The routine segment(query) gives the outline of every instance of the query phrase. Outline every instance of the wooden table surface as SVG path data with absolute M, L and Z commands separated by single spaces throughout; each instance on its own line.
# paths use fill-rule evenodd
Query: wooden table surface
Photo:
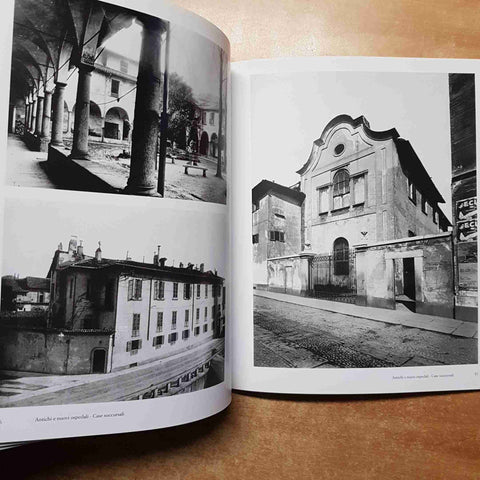
M 230 408 L 217 416 L 191 425 L 151 432 L 44 442 L 0 453 L 1 478 L 72 479 L 280 479 L 480 479 L 480 392 L 463 393 L 403 395 L 399 396 L 307 397 L 235 394 Z M 480 4 L 477 0 L 177 0 L 177 4 L 198 13 L 218 25 L 230 37 L 233 61 L 258 58 L 317 55 L 345 55 L 480 58 Z

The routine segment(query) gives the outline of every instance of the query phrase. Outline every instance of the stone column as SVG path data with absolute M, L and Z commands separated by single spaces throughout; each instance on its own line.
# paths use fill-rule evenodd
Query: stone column
M 12 104 L 11 106 L 10 104 L 10 123 L 9 127 L 10 133 L 15 133 L 16 117 L 16 106 Z
M 57 82 L 55 88 L 53 96 L 52 128 L 51 143 L 52 146 L 63 146 L 63 130 L 64 108 L 64 96 L 66 84 L 65 83 Z
M 161 35 L 165 28 L 164 23 L 159 19 L 147 16 L 140 18 L 143 26 L 141 51 L 137 81 L 131 156 L 130 173 L 125 192 L 131 194 L 151 196 L 157 196 L 156 173 L 155 168 L 160 115 L 160 106 L 162 99 L 160 62 L 161 50 Z
M 82 64 L 78 66 L 78 82 L 76 99 L 74 125 L 72 150 L 71 157 L 78 159 L 89 159 L 88 150 L 89 117 L 90 109 L 90 86 L 93 67 Z
M 24 126 L 24 130 L 25 132 L 28 130 L 29 126 L 29 121 L 30 107 L 30 103 L 28 98 L 26 98 L 25 103 L 25 107 Z
M 37 102 L 37 98 L 34 98 L 33 101 L 31 109 L 31 113 L 30 132 L 33 133 L 34 133 L 36 126 L 36 120 Z
M 40 136 L 42 132 L 43 117 L 44 103 L 44 98 L 39 96 L 38 96 L 37 100 L 36 121 L 35 130 L 35 134 L 36 136 Z
M 52 92 L 45 91 L 44 103 L 43 109 L 42 128 L 41 134 L 42 138 L 46 139 L 50 137 L 51 108 L 52 102 Z

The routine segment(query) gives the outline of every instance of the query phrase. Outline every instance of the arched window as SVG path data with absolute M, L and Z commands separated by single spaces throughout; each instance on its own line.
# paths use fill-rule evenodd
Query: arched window
M 338 208 L 348 207 L 350 204 L 350 177 L 348 171 L 343 168 L 335 173 L 333 180 L 333 197 L 334 209 L 340 209 Z
M 334 275 L 349 275 L 349 246 L 348 241 L 344 238 L 340 237 L 335 240 L 333 247 Z

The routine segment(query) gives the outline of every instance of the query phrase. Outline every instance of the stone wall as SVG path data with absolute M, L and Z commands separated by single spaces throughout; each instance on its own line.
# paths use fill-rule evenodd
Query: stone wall
M 407 258 L 413 259 L 415 272 L 415 299 L 417 313 L 437 315 L 454 318 L 453 285 L 452 270 L 453 266 L 452 241 L 450 232 L 422 237 L 415 237 L 358 247 L 356 253 L 357 289 L 359 303 L 372 306 L 395 309 L 395 295 L 404 294 L 403 290 L 397 292 L 395 286 L 399 286 L 399 275 L 402 267 L 395 265 Z
M 51 374 L 91 374 L 91 357 L 94 350 L 102 347 L 108 351 L 110 346 L 110 336 L 106 334 L 79 334 L 63 333 L 59 331 L 43 331 L 2 327 L 0 331 L 0 369 Z
M 306 295 L 310 287 L 310 262 L 313 254 L 301 254 L 280 258 L 268 259 L 268 290 L 277 292 L 301 295 Z

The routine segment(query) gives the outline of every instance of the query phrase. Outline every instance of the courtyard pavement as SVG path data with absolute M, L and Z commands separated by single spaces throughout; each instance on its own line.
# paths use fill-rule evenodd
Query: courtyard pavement
M 224 204 L 226 203 L 226 179 L 215 177 L 216 169 L 216 163 L 210 159 L 202 158 L 200 165 L 208 169 L 204 178 L 201 170 L 191 169 L 187 175 L 184 171 L 185 161 L 177 160 L 175 164 L 171 164 L 171 159 L 167 158 L 165 177 L 165 197 L 170 198 L 203 201 Z M 61 184 L 56 183 L 48 172 L 46 165 L 47 154 L 42 152 L 33 152 L 28 149 L 20 137 L 13 135 L 9 135 L 8 140 L 7 175 L 7 184 L 16 186 L 50 188 L 63 188 Z M 100 178 L 113 187 L 122 190 L 126 186 L 129 175 L 129 159 L 115 158 L 123 149 L 122 145 L 111 145 L 92 141 L 89 145 L 91 156 L 91 161 L 76 161 L 77 164 Z M 70 150 L 66 148 L 64 154 L 69 155 Z M 67 148 L 70 143 L 66 141 Z
M 254 365 L 262 367 L 303 368 L 363 368 L 477 364 L 477 339 L 430 330 L 400 323 L 391 317 L 388 322 L 361 316 L 358 310 L 353 315 L 335 311 L 337 305 L 327 305 L 330 309 L 320 308 L 319 303 L 307 301 L 314 300 L 267 292 L 259 292 L 254 297 Z M 392 311 L 380 310 L 385 315 L 389 315 Z

